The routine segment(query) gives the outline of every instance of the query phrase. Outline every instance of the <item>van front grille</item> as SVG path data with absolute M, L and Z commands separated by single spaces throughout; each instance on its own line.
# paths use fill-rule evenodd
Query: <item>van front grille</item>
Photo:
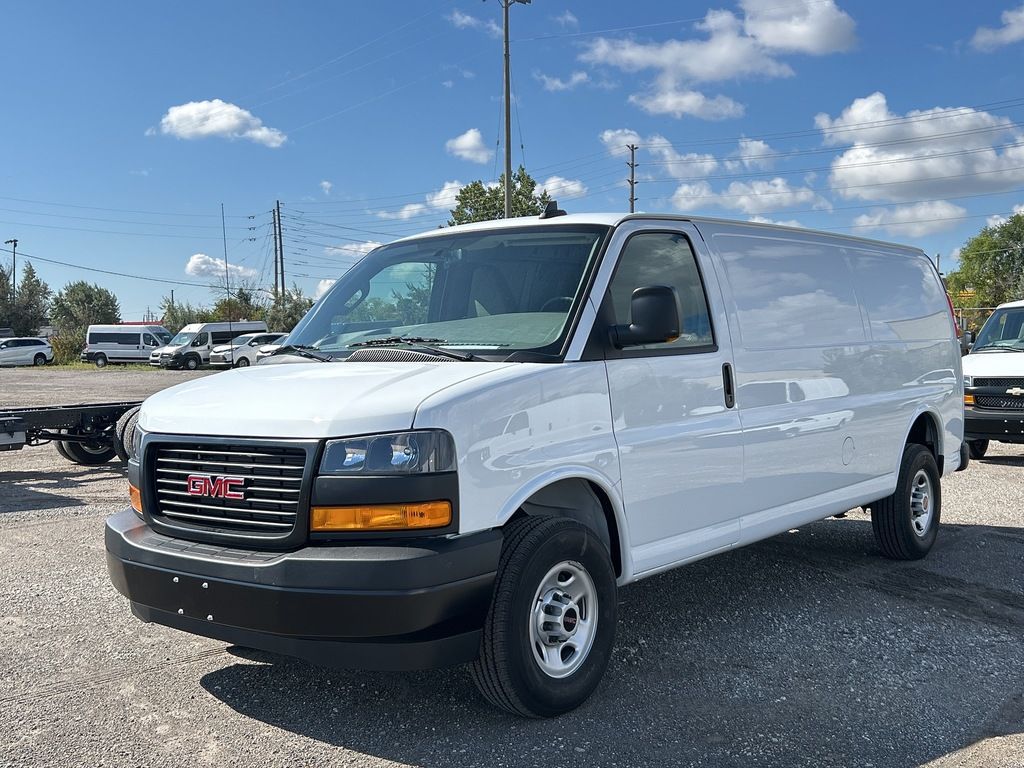
M 1018 397 L 995 395 L 975 395 L 975 405 L 980 408 L 1007 410 L 1024 410 L 1024 398 Z
M 998 387 L 1003 388 L 1024 387 L 1024 378 L 1020 377 L 973 377 L 972 386 L 976 388 L 985 387 Z
M 307 452 L 299 447 L 255 446 L 190 443 L 161 443 L 151 447 L 154 454 L 149 464 L 157 508 L 152 517 L 179 526 L 230 533 L 254 534 L 278 538 L 288 536 L 296 528 Z

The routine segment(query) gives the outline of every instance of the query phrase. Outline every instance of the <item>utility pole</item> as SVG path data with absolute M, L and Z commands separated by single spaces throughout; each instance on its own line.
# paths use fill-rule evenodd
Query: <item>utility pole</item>
M 941 269 L 941 254 L 937 252 L 936 257 L 936 265 L 937 271 L 941 277 L 942 274 Z
M 279 262 L 280 284 L 280 294 L 283 298 L 286 292 L 285 270 L 284 263 L 284 255 L 283 234 L 281 217 L 280 200 L 276 201 L 276 215 L 277 223 Z
M 232 325 L 231 294 L 230 291 L 230 276 L 228 262 L 228 256 L 224 204 L 221 202 L 222 226 L 222 236 L 224 259 L 226 295 L 226 307 L 228 315 L 229 333 L 233 332 Z
M 636 165 L 635 156 L 638 145 L 630 144 L 626 146 L 630 153 L 630 161 L 626 163 L 630 170 L 630 175 L 628 181 L 630 187 L 629 210 L 630 214 L 635 212 L 635 201 L 636 203 L 635 188 L 636 183 L 635 174 Z
M 12 271 L 11 275 L 12 283 L 12 299 L 16 297 L 16 281 L 17 277 L 16 266 L 16 252 L 18 241 L 16 238 L 5 241 L 5 244 L 12 246 Z
M 172 311 L 174 307 L 174 289 L 171 289 L 170 294 L 170 304 Z
M 505 138 L 504 149 L 504 215 L 506 219 L 512 217 L 511 125 L 510 60 L 509 25 L 509 10 L 512 3 L 530 4 L 532 0 L 499 0 L 503 10 L 504 67 L 504 134 Z

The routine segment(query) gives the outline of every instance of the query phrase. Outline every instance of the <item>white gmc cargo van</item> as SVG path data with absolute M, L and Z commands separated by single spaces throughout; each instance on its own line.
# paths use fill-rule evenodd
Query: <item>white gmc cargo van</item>
M 550 209 L 544 216 L 442 229 L 377 248 L 344 275 L 288 336 L 287 344 L 263 364 L 167 389 L 145 401 L 129 444 L 130 509 L 107 520 L 106 539 L 110 577 L 141 619 L 229 642 L 347 667 L 398 670 L 469 662 L 483 697 L 506 710 L 529 716 L 554 716 L 578 705 L 594 690 L 610 658 L 616 629 L 616 587 L 859 506 L 869 506 L 879 547 L 888 558 L 920 559 L 934 544 L 941 515 L 941 477 L 962 467 L 963 403 L 960 354 L 943 285 L 929 260 L 917 249 L 796 229 L 673 216 L 565 215 Z

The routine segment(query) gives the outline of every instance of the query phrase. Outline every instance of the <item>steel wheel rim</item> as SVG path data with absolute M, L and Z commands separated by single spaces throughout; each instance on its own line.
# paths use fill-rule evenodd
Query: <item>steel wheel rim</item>
M 924 537 L 930 529 L 935 507 L 935 498 L 931 478 L 925 470 L 921 468 L 915 475 L 911 484 L 910 504 L 911 512 L 911 522 L 913 530 L 918 537 Z
M 596 638 L 598 618 L 598 604 L 596 588 L 592 579 L 584 567 L 576 561 L 564 561 L 552 567 L 541 581 L 531 606 L 529 620 L 531 653 L 538 666 L 547 676 L 557 679 L 568 677 L 578 670 L 587 658 Z

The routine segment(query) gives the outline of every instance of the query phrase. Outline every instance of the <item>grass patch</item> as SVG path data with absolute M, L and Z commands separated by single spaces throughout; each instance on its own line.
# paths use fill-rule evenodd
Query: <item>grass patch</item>
M 151 366 L 147 363 L 130 363 L 126 364 L 110 363 L 104 368 L 99 368 L 93 363 L 78 361 L 62 364 L 52 363 L 45 367 L 60 370 L 87 370 L 99 372 L 118 371 L 140 372 L 143 371 L 158 371 L 163 369 L 155 366 Z

